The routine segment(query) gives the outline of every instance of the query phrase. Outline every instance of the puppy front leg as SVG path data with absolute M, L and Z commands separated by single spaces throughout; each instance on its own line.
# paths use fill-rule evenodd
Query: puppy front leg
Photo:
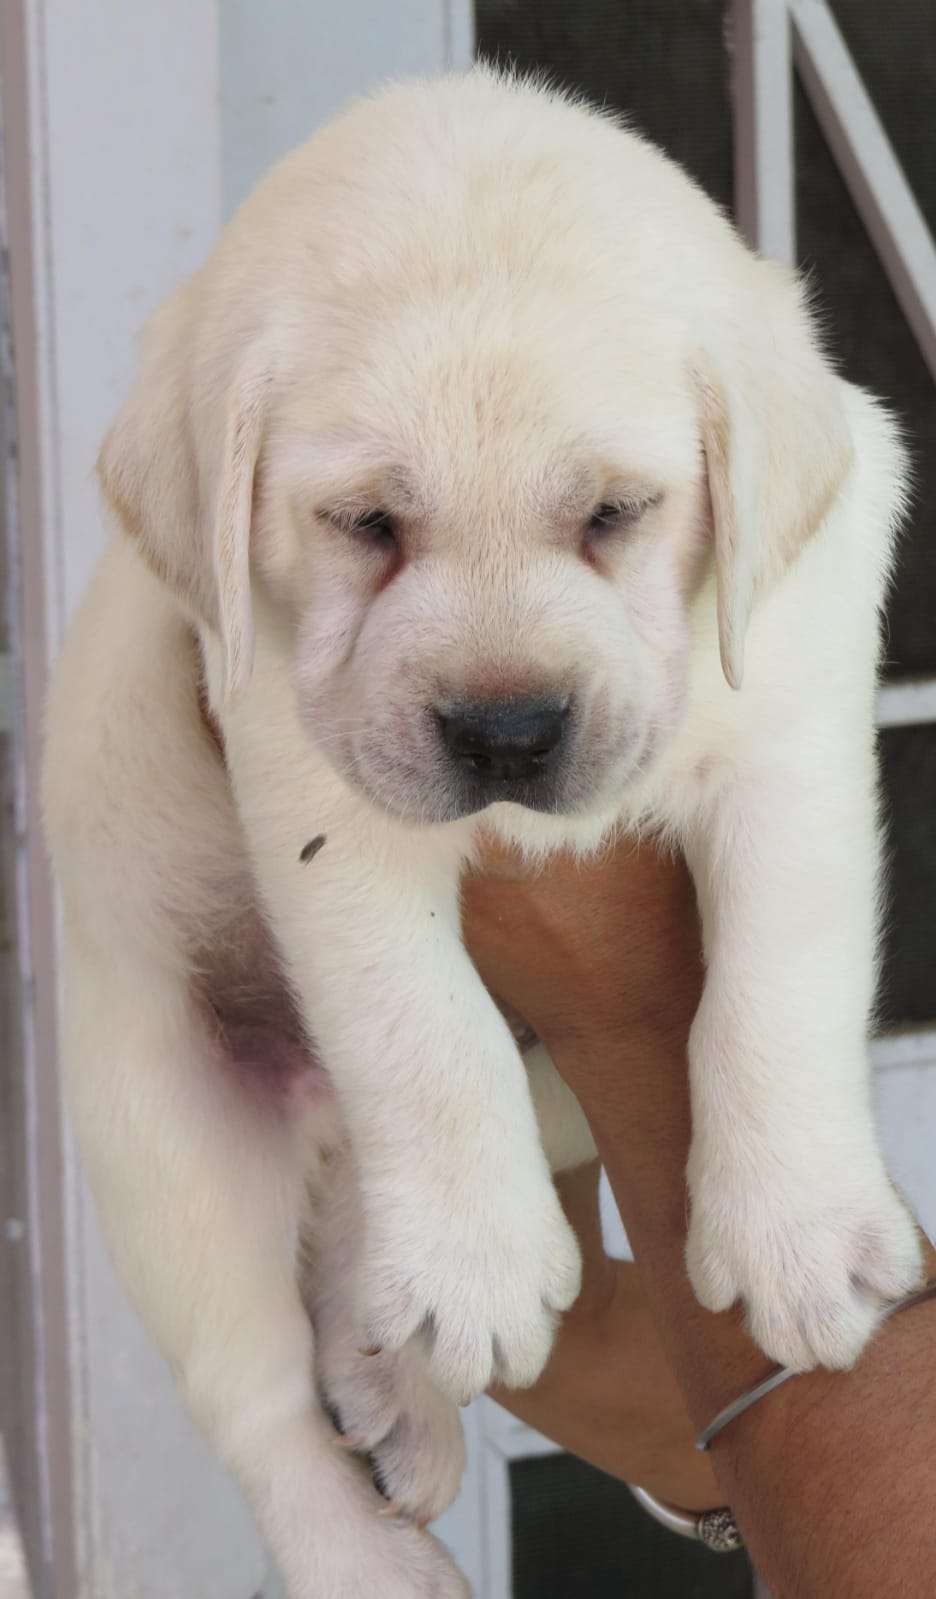
M 334 798 L 334 781 L 307 755 L 277 784 L 238 778 L 240 807 L 269 914 L 311 1034 L 335 1082 L 358 1170 L 364 1225 L 359 1290 L 362 1341 L 396 1350 L 420 1329 L 431 1333 L 433 1375 L 450 1396 L 467 1401 L 497 1377 L 516 1387 L 534 1382 L 548 1356 L 557 1312 L 575 1300 L 579 1281 L 578 1251 L 552 1184 L 538 1133 L 526 1075 L 509 1029 L 489 999 L 461 942 L 458 897 L 460 856 L 449 835 L 391 828 L 345 792 Z M 297 819 L 307 814 L 326 838 L 313 857 L 302 862 Z
M 692 1281 L 702 1302 L 716 1311 L 743 1299 L 752 1334 L 773 1359 L 800 1369 L 850 1366 L 879 1320 L 882 1304 L 908 1291 L 920 1277 L 920 1253 L 914 1226 L 888 1180 L 877 1144 L 869 1087 L 867 1032 L 874 985 L 878 852 L 872 768 L 831 731 L 820 727 L 805 740 L 819 775 L 803 772 L 788 749 L 765 752 L 759 771 L 738 777 L 721 797 L 711 827 L 689 840 L 688 852 L 700 899 L 708 967 L 705 991 L 689 1042 L 694 1134 L 689 1167 L 691 1219 L 687 1258 Z
M 296 1115 L 245 1090 L 181 981 L 146 964 L 134 968 L 118 950 L 106 964 L 69 939 L 66 966 L 68 985 L 66 1064 L 73 1115 L 86 1167 L 118 1267 L 143 1319 L 176 1373 L 194 1416 L 216 1450 L 241 1483 L 285 1580 L 289 1599 L 354 1599 L 377 1592 L 392 1599 L 464 1599 L 468 1588 L 439 1544 L 412 1525 L 378 1516 L 382 1502 L 362 1469 L 335 1446 L 334 1433 L 316 1401 L 312 1333 L 296 1287 L 296 1249 L 308 1164 L 315 1156 L 315 1105 Z

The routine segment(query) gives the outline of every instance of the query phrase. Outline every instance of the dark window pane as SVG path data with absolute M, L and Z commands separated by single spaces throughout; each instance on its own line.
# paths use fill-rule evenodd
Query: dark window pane
M 732 200 L 732 149 L 728 65 L 724 44 L 725 0 L 553 0 L 482 0 L 475 6 L 478 55 L 516 64 L 521 69 L 545 69 L 556 82 L 585 92 L 592 100 L 626 113 L 637 128 L 665 147 L 727 208 Z
M 882 772 L 886 796 L 890 846 L 890 860 L 886 952 L 882 993 L 882 1018 L 890 1026 L 936 1020 L 936 725 L 886 730 L 881 736 Z
M 516 1461 L 510 1467 L 513 1549 L 513 1599 L 651 1599 L 752 1599 L 754 1589 L 750 1566 L 745 1554 L 716 1555 L 663 1529 L 637 1506 L 626 1486 L 567 1454 Z

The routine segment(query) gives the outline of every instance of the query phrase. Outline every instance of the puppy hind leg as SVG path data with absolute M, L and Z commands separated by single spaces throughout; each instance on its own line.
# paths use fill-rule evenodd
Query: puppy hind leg
M 315 1207 L 306 1292 L 316 1337 L 316 1374 L 322 1395 L 344 1436 L 348 1448 L 367 1458 L 386 1499 L 422 1525 L 440 1515 L 457 1495 L 465 1467 L 465 1450 L 459 1407 L 433 1382 L 427 1348 L 418 1336 L 398 1350 L 362 1350 L 363 1339 L 355 1291 L 363 1223 L 353 1161 L 345 1151 L 328 1164 L 328 1182 Z
M 383 1504 L 363 1468 L 338 1447 L 316 1397 L 312 1330 L 296 1285 L 296 1250 L 304 1195 L 308 1132 L 274 1106 L 251 1101 L 237 1082 L 182 983 L 148 968 L 136 971 L 93 959 L 73 946 L 68 953 L 69 999 L 65 1057 L 74 1119 L 89 1176 L 118 1267 L 149 1330 L 173 1368 L 193 1414 L 216 1451 L 239 1481 L 283 1575 L 289 1599 L 355 1599 L 378 1590 L 385 1599 L 463 1599 L 466 1587 L 441 1546 L 408 1522 L 376 1515 Z

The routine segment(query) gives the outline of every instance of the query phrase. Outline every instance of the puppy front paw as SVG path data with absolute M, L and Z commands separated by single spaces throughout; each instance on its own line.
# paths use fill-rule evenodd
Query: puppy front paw
M 493 1183 L 478 1173 L 462 1195 L 417 1193 L 415 1200 L 394 1195 L 367 1204 L 366 1240 L 358 1301 L 366 1342 L 382 1350 L 400 1349 L 416 1332 L 426 1336 L 431 1374 L 445 1393 L 463 1404 L 484 1391 L 496 1378 L 512 1388 L 532 1385 L 543 1369 L 551 1350 L 558 1314 L 573 1304 L 581 1285 L 579 1248 L 546 1173 L 536 1182 Z
M 801 1372 L 819 1365 L 839 1370 L 853 1365 L 880 1321 L 886 1306 L 914 1289 L 922 1281 L 922 1253 L 915 1225 L 889 1182 L 877 1155 L 852 1164 L 801 1173 L 798 1182 L 780 1164 L 774 1173 L 719 1169 L 694 1150 L 690 1165 L 691 1216 L 686 1257 L 689 1275 L 698 1299 L 708 1309 L 719 1312 L 742 1301 L 750 1334 L 772 1360 Z

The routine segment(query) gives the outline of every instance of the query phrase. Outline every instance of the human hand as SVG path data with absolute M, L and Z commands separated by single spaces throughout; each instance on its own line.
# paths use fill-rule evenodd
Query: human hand
M 562 855 L 538 869 L 525 867 L 515 854 L 492 842 L 485 851 L 480 867 L 463 882 L 463 927 L 468 948 L 490 992 L 516 1010 L 554 1053 L 558 1067 L 567 1074 L 571 1056 L 600 1063 L 603 1053 L 595 1046 L 611 1040 L 619 1050 L 623 1036 L 686 1039 L 701 991 L 702 969 L 693 887 L 685 865 L 650 842 L 638 846 L 623 837 L 597 857 L 583 861 Z

